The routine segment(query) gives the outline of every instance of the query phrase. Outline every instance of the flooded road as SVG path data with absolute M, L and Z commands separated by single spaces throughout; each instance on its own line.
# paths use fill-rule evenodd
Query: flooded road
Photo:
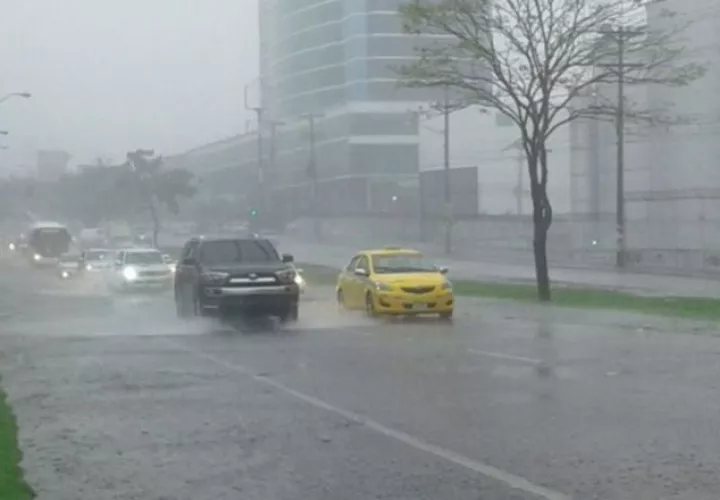
M 454 325 L 433 321 L 375 321 L 336 310 L 330 289 L 311 290 L 303 305 L 300 324 L 291 328 L 264 323 L 228 327 L 209 322 L 178 322 L 169 295 L 119 296 L 102 305 L 75 296 L 72 303 L 56 294 L 37 295 L 38 283 L 12 275 L 25 300 L 13 299 L 14 316 L 6 318 L 0 342 L 0 372 L 19 420 L 28 479 L 41 498 L 59 500 L 108 498 L 179 499 L 479 499 L 720 499 L 720 436 L 715 432 L 720 374 L 720 342 L 712 325 L 474 300 L 462 301 Z M 3 300 L 9 309 L 7 282 Z

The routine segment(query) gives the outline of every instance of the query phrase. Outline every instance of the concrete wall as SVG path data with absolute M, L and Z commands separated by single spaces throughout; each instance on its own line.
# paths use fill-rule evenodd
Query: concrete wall
M 520 137 L 517 127 L 506 118 L 494 111 L 484 113 L 474 107 L 453 112 L 450 118 L 450 167 L 478 166 L 479 191 L 478 212 L 482 214 L 500 214 L 527 215 L 532 212 L 527 169 L 523 153 L 515 146 Z M 559 129 L 549 142 L 549 194 L 555 213 L 570 213 L 570 131 L 568 127 Z M 444 116 L 434 116 L 429 119 L 422 120 L 420 126 L 420 171 L 444 168 Z

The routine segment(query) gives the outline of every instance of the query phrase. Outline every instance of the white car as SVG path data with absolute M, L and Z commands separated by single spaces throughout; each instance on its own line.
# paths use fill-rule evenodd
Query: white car
M 117 290 L 157 290 L 168 289 L 172 287 L 174 274 L 171 268 L 165 261 L 161 253 L 154 249 L 134 248 L 121 250 L 116 255 L 110 280 L 111 288 Z
M 57 269 L 57 276 L 63 279 L 68 279 L 77 277 L 81 271 L 81 258 L 79 254 L 67 253 L 62 255 L 58 258 Z
M 82 251 L 82 261 L 84 266 L 84 270 L 89 272 L 100 271 L 105 271 L 112 270 L 114 265 L 113 256 L 114 251 L 107 249 L 93 248 Z

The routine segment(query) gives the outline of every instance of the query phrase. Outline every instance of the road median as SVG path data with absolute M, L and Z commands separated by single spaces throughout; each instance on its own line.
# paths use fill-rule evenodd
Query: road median
M 34 493 L 24 480 L 20 462 L 22 456 L 18 446 L 18 431 L 17 424 L 4 392 L 0 389 L 0 500 L 28 500 L 35 497 Z
M 720 300 L 702 297 L 658 297 L 637 295 L 629 293 L 584 286 L 563 284 L 553 286 L 553 296 L 552 305 L 563 307 L 586 309 L 601 309 L 680 318 L 710 320 L 720 320 Z M 537 292 L 534 284 L 522 283 L 501 283 L 472 280 L 453 279 L 453 288 L 457 296 L 504 300 L 531 303 L 537 303 Z M 309 263 L 299 263 L 298 267 L 303 269 L 303 276 L 309 284 L 330 286 L 335 284 L 339 269 L 331 266 L 326 266 Z

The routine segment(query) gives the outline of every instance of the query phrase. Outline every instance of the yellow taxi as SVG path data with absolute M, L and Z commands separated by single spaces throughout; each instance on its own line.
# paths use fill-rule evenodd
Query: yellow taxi
M 422 253 L 416 250 L 391 247 L 382 249 L 361 251 L 352 258 L 350 262 L 339 274 L 336 287 L 337 301 L 343 308 L 365 310 L 368 316 L 374 317 L 384 315 L 414 315 L 437 314 L 444 319 L 452 318 L 455 301 L 451 283 L 446 276 L 448 269 L 438 267 L 424 257 Z

